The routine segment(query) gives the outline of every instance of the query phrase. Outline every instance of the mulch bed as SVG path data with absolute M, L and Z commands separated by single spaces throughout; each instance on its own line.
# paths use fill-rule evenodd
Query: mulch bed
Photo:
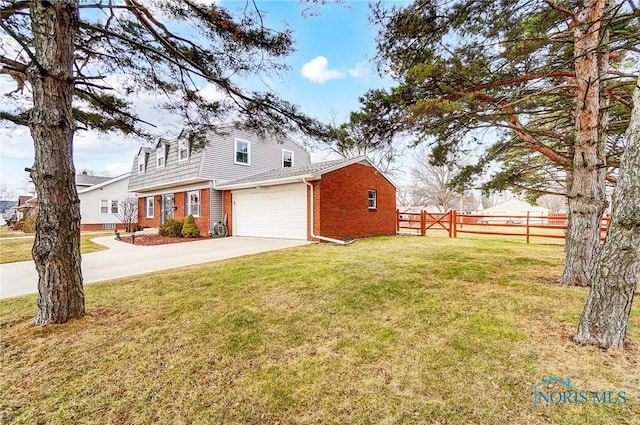
M 135 235 L 135 245 L 145 246 L 160 245 L 178 243 L 189 242 L 207 239 L 206 237 L 192 238 L 178 237 L 174 237 L 154 235 Z M 121 236 L 119 240 L 122 242 L 132 244 L 132 236 Z

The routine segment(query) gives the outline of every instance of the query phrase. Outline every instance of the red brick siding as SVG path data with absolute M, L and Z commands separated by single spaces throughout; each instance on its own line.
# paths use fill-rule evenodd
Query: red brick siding
M 223 191 L 223 216 L 225 215 L 227 216 L 227 220 L 228 236 L 232 236 L 232 202 L 233 200 L 231 191 Z
M 100 223 L 101 224 L 81 224 L 80 228 L 82 232 L 83 231 L 111 231 L 115 229 L 106 229 L 104 228 L 104 224 Z M 115 226 L 117 230 L 124 230 L 124 225 L 121 223 L 116 223 L 116 226 Z
M 196 226 L 199 228 L 202 235 L 206 235 L 209 231 L 210 203 L 209 204 L 210 196 L 210 189 L 200 189 L 200 216 L 195 218 Z M 174 192 L 174 206 L 178 208 L 174 211 L 174 219 L 182 221 L 186 218 L 186 212 L 187 192 Z
M 162 196 L 157 194 L 154 198 L 154 217 L 150 218 L 145 218 L 145 207 L 146 197 L 140 196 L 138 200 L 138 211 L 139 225 L 146 227 L 159 227 L 161 224 L 161 211 L 162 207 L 161 202 Z M 200 217 L 195 217 L 195 221 L 202 235 L 206 235 L 209 231 L 210 201 L 210 189 L 200 189 Z M 185 208 L 186 192 L 174 192 L 174 207 L 176 207 L 174 214 L 174 219 L 183 221 L 185 218 Z
M 161 200 L 161 196 L 157 194 L 154 198 L 154 217 L 148 218 L 145 217 L 145 209 L 146 197 L 141 195 L 138 198 L 138 221 L 139 225 L 145 227 L 156 228 L 160 226 L 160 222 L 161 206 L 160 202 Z
M 307 239 L 313 241 L 318 241 L 318 239 L 312 237 L 312 233 L 318 235 L 325 236 L 320 233 L 320 218 L 321 194 L 322 180 L 318 180 L 310 182 L 313 186 L 313 206 L 314 210 L 313 225 L 313 233 L 311 227 L 311 214 L 309 213 L 311 210 L 311 198 L 310 194 L 311 190 L 307 185 Z
M 372 167 L 361 164 L 354 164 L 349 166 L 323 175 L 317 192 L 320 199 L 314 204 L 315 214 L 320 216 L 315 218 L 316 234 L 323 236 L 342 240 L 348 237 L 353 239 L 372 236 L 391 235 L 396 234 L 396 188 Z M 377 191 L 377 208 L 373 210 L 368 209 L 368 192 L 371 188 Z

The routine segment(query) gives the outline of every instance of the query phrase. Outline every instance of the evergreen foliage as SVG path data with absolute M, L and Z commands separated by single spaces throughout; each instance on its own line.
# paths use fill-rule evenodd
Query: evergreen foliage
M 184 224 L 183 222 L 175 219 L 170 219 L 164 224 L 159 227 L 159 235 L 161 236 L 178 237 L 182 237 L 182 232 Z
M 190 215 L 185 218 L 183 226 L 181 232 L 182 236 L 189 238 L 196 238 L 200 236 L 200 231 L 195 222 L 193 215 Z

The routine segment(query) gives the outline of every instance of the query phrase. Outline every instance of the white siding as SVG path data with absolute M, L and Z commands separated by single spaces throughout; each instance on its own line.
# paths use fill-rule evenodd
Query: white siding
M 111 200 L 119 201 L 123 198 L 130 195 L 127 191 L 129 182 L 129 178 L 123 178 L 121 180 L 90 190 L 79 194 L 81 214 L 81 224 L 103 224 L 120 223 L 120 220 L 112 213 L 103 214 L 100 211 L 101 200 L 108 200 L 110 205 Z

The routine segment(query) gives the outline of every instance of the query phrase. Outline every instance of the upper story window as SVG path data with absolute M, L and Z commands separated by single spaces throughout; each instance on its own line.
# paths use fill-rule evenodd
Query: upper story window
M 371 209 L 376 209 L 377 207 L 377 194 L 376 190 L 368 190 L 368 208 Z
M 145 170 L 146 154 L 147 153 L 142 152 L 142 153 L 138 155 L 138 174 L 144 174 Z
M 247 141 L 236 139 L 235 144 L 235 163 L 238 164 L 250 165 L 250 143 Z
M 188 140 L 180 140 L 178 143 L 178 160 L 181 161 L 188 160 L 190 152 L 189 151 L 189 144 Z
M 284 150 L 282 152 L 282 167 L 285 168 L 289 167 L 293 167 L 294 161 L 294 151 Z
M 166 159 L 165 156 L 165 149 L 163 145 L 162 147 L 158 148 L 157 153 L 157 168 L 164 168 Z
M 200 191 L 191 191 L 187 192 L 186 209 L 186 215 L 192 215 L 197 218 L 200 214 Z

